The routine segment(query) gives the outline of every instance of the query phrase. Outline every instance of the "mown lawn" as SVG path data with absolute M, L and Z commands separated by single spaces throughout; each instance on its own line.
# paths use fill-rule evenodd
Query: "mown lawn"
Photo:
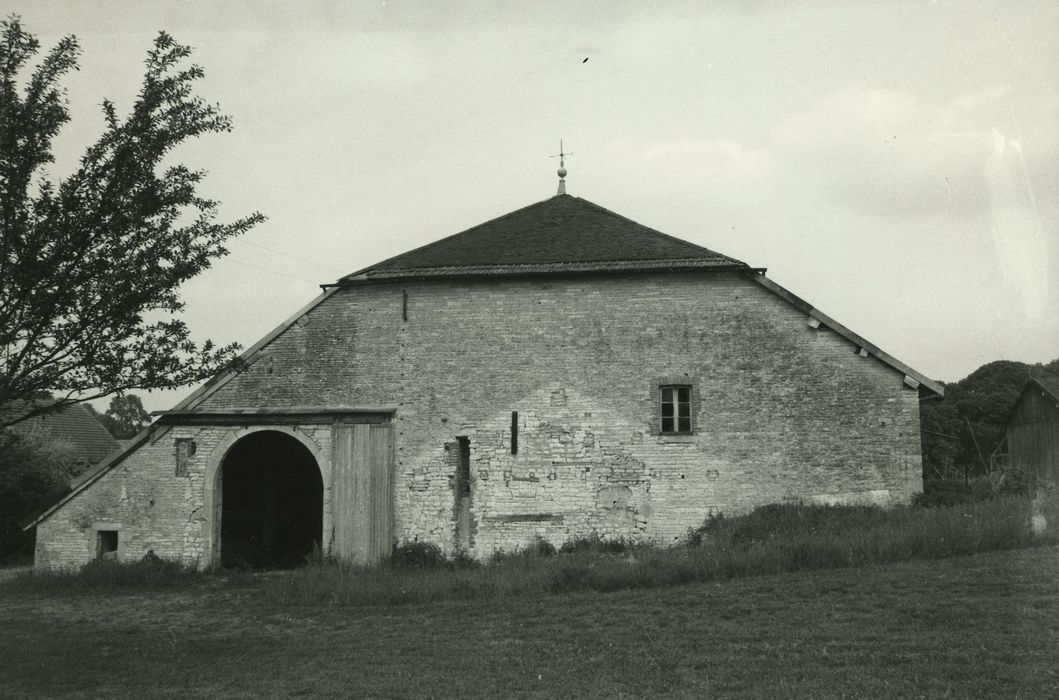
M 283 605 L 266 599 L 255 580 L 226 584 L 214 581 L 184 591 L 155 593 L 33 592 L 0 585 L 0 696 L 149 696 L 548 697 L 1059 697 L 1059 547 L 1044 547 L 947 559 L 773 575 L 722 582 L 609 593 L 590 592 L 390 606 Z

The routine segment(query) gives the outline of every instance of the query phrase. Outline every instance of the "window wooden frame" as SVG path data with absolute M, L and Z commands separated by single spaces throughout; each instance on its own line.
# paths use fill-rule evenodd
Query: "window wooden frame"
M 659 421 L 660 435 L 689 435 L 694 433 L 693 387 L 689 384 L 661 384 L 658 391 Z

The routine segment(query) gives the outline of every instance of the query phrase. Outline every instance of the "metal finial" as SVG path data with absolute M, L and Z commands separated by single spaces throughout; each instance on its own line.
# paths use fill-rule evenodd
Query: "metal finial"
M 559 177 L 558 194 L 566 194 L 565 181 L 565 176 L 567 175 L 567 171 L 565 167 L 565 156 L 574 154 L 566 154 L 564 151 L 562 139 L 560 141 L 560 154 L 553 155 L 549 157 L 560 157 L 560 166 L 556 173 Z

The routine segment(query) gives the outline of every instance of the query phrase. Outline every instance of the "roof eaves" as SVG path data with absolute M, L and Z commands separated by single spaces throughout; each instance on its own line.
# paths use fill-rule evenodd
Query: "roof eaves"
M 834 319 L 815 308 L 808 302 L 802 299 L 762 274 L 750 273 L 749 278 L 767 289 L 853 343 L 864 349 L 891 367 L 918 382 L 920 389 L 925 389 L 940 398 L 944 396 L 944 387 L 938 382 L 929 378 L 882 350 L 877 346 Z
M 1059 382 L 1056 382 L 1056 387 L 1049 387 L 1050 382 L 1037 377 L 1028 377 L 1022 386 L 1017 397 L 1009 409 L 1005 418 L 1002 424 L 1006 432 L 1017 413 L 1020 405 L 1027 394 L 1034 388 L 1041 391 L 1059 406 Z
M 1059 402 L 1059 380 L 1053 382 L 1039 377 L 1031 377 L 1028 382 L 1035 385 L 1046 394 L 1054 401 Z
M 340 286 L 389 280 L 435 278 L 585 273 L 673 271 L 694 270 L 725 271 L 750 270 L 749 266 L 744 263 L 727 259 L 682 258 L 675 259 L 580 262 L 576 263 L 529 263 L 486 265 L 465 265 L 411 268 L 394 270 L 382 270 L 355 278 L 345 278 Z
M 246 366 L 255 361 L 260 351 L 304 316 L 331 296 L 337 291 L 337 287 L 329 287 L 249 348 L 239 356 L 237 363 Z M 219 374 L 206 382 L 190 395 L 173 407 L 172 411 L 182 411 L 191 409 L 200 404 L 218 391 L 239 373 L 239 369 L 230 369 Z
M 139 433 L 128 445 L 119 452 L 101 462 L 92 470 L 82 475 L 70 492 L 53 505 L 42 512 L 21 528 L 24 532 L 39 524 L 105 474 L 122 462 L 128 456 L 151 438 L 156 431 L 169 429 L 156 424 L 152 424 Z
M 92 471 L 83 475 L 81 479 L 67 495 L 28 524 L 22 530 L 26 530 L 37 525 L 111 469 L 121 463 L 129 455 L 150 439 L 155 431 L 169 430 L 168 426 L 156 424 L 151 425 L 135 437 L 119 452 L 104 460 Z M 301 318 L 336 292 L 337 287 L 326 290 L 274 329 L 263 338 L 240 355 L 239 361 L 247 365 L 253 362 L 262 349 Z M 233 369 L 223 372 L 205 383 L 171 410 L 175 413 L 187 413 L 213 395 L 238 374 L 238 370 Z

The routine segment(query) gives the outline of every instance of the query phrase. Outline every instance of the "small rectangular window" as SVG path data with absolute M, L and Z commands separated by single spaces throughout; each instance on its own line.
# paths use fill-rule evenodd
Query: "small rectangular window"
M 101 559 L 116 559 L 118 548 L 118 531 L 114 530 L 99 530 L 97 533 L 97 557 Z
M 660 396 L 661 420 L 661 433 L 692 433 L 691 406 L 691 386 L 662 386 Z
M 190 461 L 196 450 L 196 445 L 194 440 L 190 438 L 175 438 L 176 458 L 176 464 L 175 475 L 179 477 L 188 475 Z

